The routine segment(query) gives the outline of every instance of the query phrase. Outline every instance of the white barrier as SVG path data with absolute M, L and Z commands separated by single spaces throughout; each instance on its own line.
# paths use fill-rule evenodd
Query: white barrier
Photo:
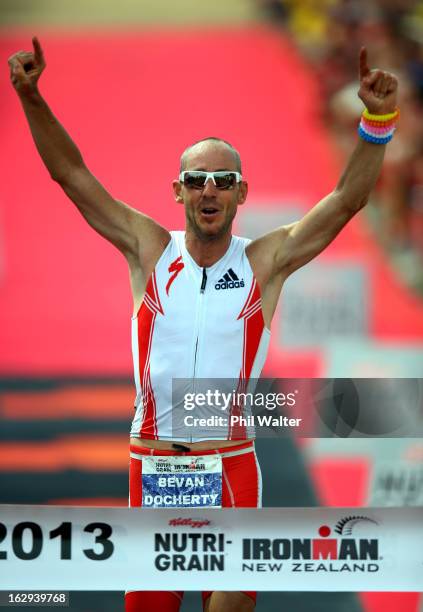
M 0 505 L 0 590 L 168 590 L 344 591 L 423 591 L 423 508 L 368 508 L 219 509 L 205 510 L 201 509 L 155 510 L 135 508 L 90 508 Z

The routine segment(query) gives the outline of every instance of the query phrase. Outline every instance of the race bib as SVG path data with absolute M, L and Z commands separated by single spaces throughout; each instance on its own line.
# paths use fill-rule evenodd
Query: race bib
M 167 508 L 192 507 L 204 508 L 213 507 L 220 508 L 222 503 L 222 461 L 221 456 L 216 454 L 204 456 L 145 456 L 142 460 L 142 507 Z

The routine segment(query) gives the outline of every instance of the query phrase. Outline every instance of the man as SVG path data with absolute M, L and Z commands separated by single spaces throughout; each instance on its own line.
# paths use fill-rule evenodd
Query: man
M 46 65 L 39 41 L 33 38 L 33 52 L 18 52 L 9 59 L 12 83 L 20 99 L 38 150 L 52 178 L 60 185 L 92 227 L 121 251 L 128 261 L 134 304 L 133 329 L 133 351 L 137 391 L 136 412 L 131 431 L 130 503 L 135 507 L 163 497 L 157 488 L 158 462 L 166 460 L 169 474 L 201 465 L 208 482 L 213 483 L 212 494 L 182 488 L 174 497 L 201 501 L 200 506 L 260 507 L 261 481 L 253 445 L 246 432 L 228 431 L 212 440 L 196 429 L 189 438 L 174 436 L 172 425 L 172 379 L 235 378 L 241 386 L 259 376 L 266 354 L 272 319 L 284 281 L 291 273 L 317 256 L 336 236 L 345 224 L 364 206 L 380 172 L 386 142 L 392 137 L 396 117 L 397 79 L 389 73 L 368 69 L 365 49 L 360 52 L 360 88 L 358 94 L 367 108 L 360 125 L 361 138 L 336 188 L 298 222 L 280 228 L 254 241 L 232 236 L 231 230 L 237 207 L 245 202 L 249 185 L 243 180 L 239 153 L 228 143 L 218 138 L 207 138 L 189 147 L 182 155 L 179 179 L 173 182 L 175 200 L 185 207 L 186 231 L 170 233 L 152 219 L 112 197 L 88 170 L 78 149 L 53 115 L 38 90 L 37 82 Z M 155 608 L 168 612 L 179 610 L 182 593 L 131 592 L 126 595 L 126 611 L 138 612 Z M 203 593 L 203 604 L 206 612 L 248 612 L 255 608 L 255 593 Z M 222 291 L 226 283 L 233 283 L 234 291 Z

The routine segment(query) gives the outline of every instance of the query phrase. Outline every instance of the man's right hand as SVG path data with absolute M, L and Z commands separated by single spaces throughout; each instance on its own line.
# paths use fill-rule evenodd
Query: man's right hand
M 37 91 L 37 83 L 42 73 L 46 66 L 42 49 L 39 41 L 37 37 L 33 37 L 32 41 L 33 47 L 33 52 L 20 51 L 10 57 L 8 61 L 10 68 L 10 75 L 11 81 L 15 89 L 20 96 L 24 96 L 29 95 Z

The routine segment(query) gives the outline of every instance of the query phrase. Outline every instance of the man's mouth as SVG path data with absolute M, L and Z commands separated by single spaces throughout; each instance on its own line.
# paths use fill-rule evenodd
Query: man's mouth
M 201 213 L 207 216 L 211 216 L 214 215 L 219 212 L 217 208 L 212 206 L 209 206 L 201 208 Z

